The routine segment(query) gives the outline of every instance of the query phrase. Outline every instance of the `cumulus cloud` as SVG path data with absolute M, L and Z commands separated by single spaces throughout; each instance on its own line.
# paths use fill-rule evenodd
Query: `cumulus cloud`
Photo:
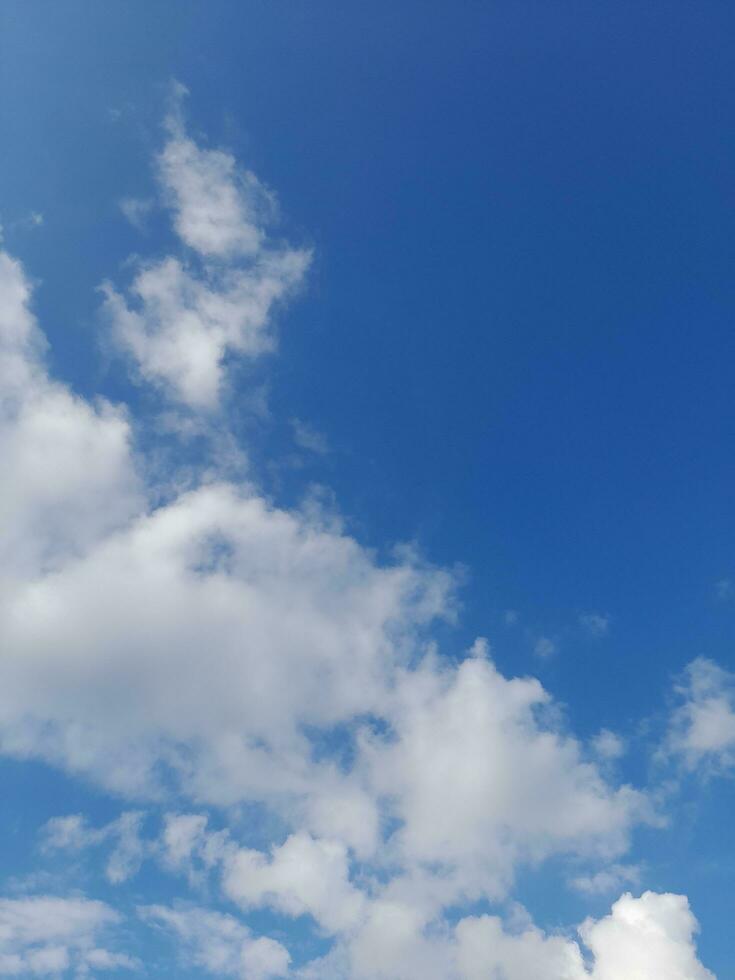
M 613 904 L 610 914 L 598 920 L 588 919 L 578 928 L 578 939 L 566 934 L 549 934 L 535 926 L 520 908 L 506 921 L 493 915 L 471 916 L 461 919 L 453 929 L 446 926 L 426 930 L 416 910 L 398 903 L 376 902 L 363 930 L 324 959 L 306 967 L 297 974 L 305 980 L 413 980 L 417 977 L 433 980 L 623 980 L 715 980 L 714 975 L 699 962 L 695 941 L 697 923 L 684 896 L 646 892 L 638 899 L 627 893 Z
M 85 976 L 93 969 L 138 969 L 137 961 L 124 953 L 103 948 L 98 943 L 120 922 L 119 917 L 107 904 L 82 898 L 65 898 L 43 895 L 23 898 L 0 898 L 0 976 L 58 976 L 69 970 L 74 970 L 77 976 Z
M 550 698 L 536 679 L 505 679 L 488 658 L 483 644 L 476 644 L 473 655 L 454 670 L 423 669 L 403 676 L 397 687 L 394 714 L 395 737 L 384 743 L 375 739 L 365 746 L 366 756 L 379 792 L 386 795 L 402 825 L 396 836 L 402 854 L 411 861 L 441 863 L 448 871 L 460 872 L 459 884 L 475 893 L 503 894 L 516 860 L 534 861 L 558 852 L 618 854 L 625 850 L 631 825 L 649 816 L 647 800 L 631 787 L 610 788 L 594 765 L 584 760 L 579 743 L 543 721 L 542 713 Z
M 224 891 L 245 908 L 267 904 L 291 917 L 309 913 L 327 932 L 341 932 L 356 922 L 362 909 L 364 898 L 349 882 L 349 862 L 347 848 L 339 841 L 317 840 L 302 832 L 291 836 L 268 856 L 252 850 L 240 849 L 229 858 L 224 879 Z
M 559 936 L 549 936 L 530 925 L 518 933 L 506 933 L 499 919 L 487 916 L 462 920 L 457 929 L 458 958 L 462 980 L 485 980 L 489 976 L 499 976 L 506 980 L 575 980 L 713 980 L 713 976 L 698 960 L 694 940 L 697 924 L 685 898 L 677 895 L 646 892 L 638 899 L 627 893 L 615 903 L 609 915 L 599 920 L 587 920 L 579 929 L 581 939 L 592 955 L 592 966 L 587 968 L 578 942 Z
M 735 763 L 735 677 L 707 658 L 698 658 L 688 665 L 682 683 L 677 686 L 677 692 L 680 702 L 672 714 L 665 750 L 681 758 L 687 768 L 693 769 L 701 765 L 721 771 L 732 768 Z
M 268 937 L 254 937 L 248 928 L 232 916 L 192 906 L 169 907 L 160 905 L 140 906 L 138 911 L 142 920 L 167 932 L 176 940 L 181 960 L 185 967 L 197 967 L 212 975 L 239 978 L 243 980 L 268 980 L 289 975 L 290 955 L 283 945 Z
M 442 573 L 406 564 L 379 568 L 354 540 L 297 514 L 276 510 L 255 494 L 213 484 L 187 494 L 112 535 L 89 554 L 53 574 L 18 587 L 4 627 L 9 653 L 4 664 L 0 719 L 6 749 L 18 755 L 37 755 L 129 792 L 155 792 L 155 767 L 162 756 L 194 795 L 219 803 L 307 790 L 318 775 L 309 764 L 310 747 L 301 729 L 304 725 L 331 726 L 379 708 L 392 659 L 416 628 L 444 610 L 449 579 Z

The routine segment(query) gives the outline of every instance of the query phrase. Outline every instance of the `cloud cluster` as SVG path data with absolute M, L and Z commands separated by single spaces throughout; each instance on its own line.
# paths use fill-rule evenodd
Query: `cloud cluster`
M 73 970 L 78 977 L 93 975 L 95 971 L 128 969 L 137 971 L 140 965 L 136 960 L 124 953 L 112 951 L 99 944 L 120 920 L 118 914 L 104 903 L 83 898 L 62 898 L 50 896 L 35 896 L 19 898 L 0 898 L 0 976 L 58 976 L 68 970 Z
M 268 980 L 289 975 L 290 955 L 281 943 L 267 937 L 254 937 L 249 929 L 232 916 L 192 906 L 169 907 L 158 905 L 140 906 L 138 913 L 143 921 L 167 932 L 176 940 L 180 959 L 186 967 L 197 967 L 214 976 L 237 978 L 241 980 Z
M 663 980 L 713 980 L 713 975 L 698 962 L 693 939 L 697 926 L 685 897 L 647 892 L 637 899 L 626 893 L 614 904 L 609 915 L 599 920 L 588 920 L 579 928 L 580 938 L 592 955 L 592 965 L 587 969 L 578 942 L 558 936 L 546 936 L 532 925 L 514 934 L 505 933 L 498 919 L 487 917 L 464 920 L 457 929 L 459 947 L 458 956 L 463 980 L 485 980 L 490 975 L 514 980 L 575 980 Z
M 481 639 L 458 664 L 441 660 L 429 640 L 433 622 L 454 615 L 454 576 L 404 547 L 384 561 L 359 543 L 327 508 L 280 508 L 252 482 L 235 484 L 215 458 L 185 491 L 172 493 L 143 478 L 127 413 L 103 400 L 91 404 L 48 376 L 28 278 L 17 262 L 0 252 L 0 449 L 10 465 L 0 495 L 1 514 L 12 531 L 0 554 L 0 629 L 5 647 L 0 669 L 0 752 L 19 758 L 38 758 L 128 797 L 164 800 L 172 790 L 197 810 L 169 814 L 156 841 L 142 840 L 140 814 L 133 812 L 95 830 L 80 816 L 58 818 L 46 828 L 46 849 L 111 848 L 106 875 L 113 884 L 132 876 L 147 856 L 189 879 L 214 874 L 221 898 L 246 911 L 265 907 L 286 918 L 306 917 L 333 945 L 325 960 L 296 969 L 282 943 L 254 933 L 235 916 L 187 905 L 141 907 L 140 919 L 177 939 L 184 962 L 212 974 L 255 979 L 285 976 L 389 980 L 485 978 L 571 980 L 705 980 L 693 945 L 694 920 L 684 899 L 667 895 L 623 896 L 606 919 L 584 923 L 579 936 L 595 961 L 590 973 L 577 940 L 544 934 L 528 923 L 515 931 L 496 917 L 455 916 L 470 901 L 506 901 L 518 869 L 561 855 L 619 869 L 634 826 L 656 819 L 646 793 L 614 781 L 597 759 L 619 754 L 614 738 L 587 746 L 566 731 L 550 696 L 535 678 L 504 678 Z M 240 171 L 230 153 L 199 147 L 175 112 L 157 166 L 164 203 L 170 210 L 180 252 L 139 265 L 128 289 L 105 285 L 105 308 L 113 338 L 132 357 L 137 377 L 192 413 L 218 410 L 232 357 L 256 357 L 274 346 L 273 309 L 302 281 L 309 252 L 271 241 L 266 227 L 275 203 L 254 176 Z M 134 965 L 92 944 L 96 933 L 117 920 L 101 903 L 36 898 L 6 904 L 0 927 L 5 970 L 48 972 Z M 711 668 L 692 667 L 690 695 L 674 725 L 676 751 L 729 752 L 730 736 Z M 266 846 L 210 831 L 202 807 L 258 803 L 280 829 Z M 61 930 L 39 933 L 41 912 Z

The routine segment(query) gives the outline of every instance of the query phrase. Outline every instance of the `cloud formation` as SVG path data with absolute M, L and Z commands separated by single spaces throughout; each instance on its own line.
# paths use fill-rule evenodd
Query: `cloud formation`
M 138 913 L 142 920 L 167 932 L 176 940 L 179 957 L 184 966 L 201 968 L 206 973 L 221 977 L 232 977 L 241 980 L 266 980 L 288 976 L 290 957 L 286 949 L 279 943 L 267 937 L 253 937 L 250 930 L 232 916 L 192 906 L 169 907 L 158 905 L 140 906 Z
M 104 903 L 83 898 L 63 898 L 43 895 L 19 898 L 0 898 L 0 976 L 58 976 L 70 969 L 79 977 L 93 975 L 94 971 L 129 969 L 137 972 L 141 964 L 123 952 L 109 950 L 99 944 L 120 921 L 120 916 Z
M 647 892 L 637 899 L 629 894 L 623 895 L 613 906 L 610 914 L 599 920 L 588 919 L 579 929 L 581 940 L 593 956 L 592 966 L 587 970 L 578 942 L 560 937 L 548 936 L 531 926 L 513 934 L 505 933 L 498 919 L 490 917 L 464 920 L 458 927 L 459 959 L 463 980 L 484 980 L 489 976 L 500 976 L 507 980 L 535 980 L 542 975 L 545 980 L 634 980 L 712 980 L 713 975 L 698 962 L 693 938 L 698 926 L 683 896 Z
M 256 479 L 235 483 L 217 454 L 191 476 L 185 490 L 158 483 L 138 449 L 127 411 L 102 399 L 88 402 L 48 375 L 28 277 L 17 261 L 0 252 L 0 445 L 10 476 L 0 491 L 1 513 L 11 532 L 0 553 L 0 629 L 5 647 L 0 669 L 0 752 L 18 759 L 40 759 L 122 796 L 171 807 L 155 839 L 145 839 L 141 814 L 131 810 L 99 829 L 80 815 L 61 815 L 44 830 L 46 852 L 107 848 L 106 879 L 119 886 L 148 858 L 192 883 L 204 877 L 243 915 L 263 907 L 286 919 L 304 918 L 331 949 L 323 959 L 296 967 L 284 943 L 254 932 L 241 918 L 186 903 L 141 905 L 139 920 L 175 939 L 183 963 L 213 975 L 260 979 L 287 975 L 352 980 L 473 980 L 477 978 L 572 980 L 706 980 L 693 943 L 696 923 L 684 898 L 671 895 L 622 896 L 607 917 L 580 926 L 579 940 L 468 913 L 470 902 L 506 902 L 519 869 L 570 856 L 624 882 L 621 862 L 636 826 L 657 820 L 646 791 L 617 782 L 605 766 L 622 745 L 610 732 L 588 744 L 568 733 L 550 695 L 536 679 L 501 675 L 482 639 L 457 662 L 442 659 L 431 641 L 432 624 L 455 615 L 455 576 L 404 546 L 383 560 L 346 531 L 337 513 L 326 507 L 284 508 L 265 496 Z M 188 134 L 178 109 L 168 120 L 165 145 L 156 160 L 161 193 L 177 238 L 177 252 L 138 264 L 128 288 L 106 284 L 104 303 L 109 328 L 141 384 L 150 383 L 172 411 L 183 404 L 194 426 L 222 409 L 232 357 L 254 357 L 274 348 L 274 309 L 303 281 L 310 253 L 272 241 L 268 233 L 274 198 L 225 151 L 202 148 Z M 116 912 L 96 901 L 39 897 L 9 900 L 0 908 L 0 973 L 53 973 L 136 966 L 135 961 L 97 944 L 97 936 L 120 921 Z M 670 737 L 671 752 L 730 763 L 732 705 L 723 673 L 705 661 L 694 663 Z M 206 809 L 258 804 L 272 818 L 272 839 L 256 846 L 230 830 L 210 831 Z M 313 432 L 299 423 L 301 444 L 320 452 Z M 536 653 L 551 656 L 555 643 L 541 636 Z

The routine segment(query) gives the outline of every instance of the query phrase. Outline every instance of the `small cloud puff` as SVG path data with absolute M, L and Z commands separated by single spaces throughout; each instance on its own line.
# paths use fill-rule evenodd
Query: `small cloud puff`
M 542 658 L 547 658 L 553 656 L 558 650 L 557 642 L 546 636 L 541 636 L 536 641 L 534 648 L 535 655 Z
M 579 625 L 590 635 L 596 637 L 602 637 L 608 634 L 611 620 L 609 616 L 595 612 L 582 613 L 579 617 Z

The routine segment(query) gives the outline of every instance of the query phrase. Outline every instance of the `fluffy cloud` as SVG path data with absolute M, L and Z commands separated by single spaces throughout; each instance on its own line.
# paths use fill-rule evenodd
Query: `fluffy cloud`
M 613 905 L 610 915 L 598 921 L 588 920 L 579 929 L 582 941 L 592 954 L 594 964 L 587 970 L 578 943 L 560 936 L 547 936 L 531 925 L 516 933 L 507 933 L 496 917 L 465 918 L 457 927 L 458 961 L 461 980 L 485 980 L 489 977 L 499 977 L 503 980 L 535 980 L 542 975 L 545 980 L 697 980 L 713 980 L 713 976 L 698 960 L 693 938 L 698 926 L 683 896 L 647 892 L 637 899 L 627 893 Z
M 20 264 L 6 253 L 0 252 L 0 450 L 5 477 L 0 482 L 0 517 L 4 530 L 0 547 L 0 584 L 16 573 L 27 574 L 55 567 L 70 557 L 84 554 L 95 542 L 130 518 L 139 509 L 141 493 L 131 454 L 131 431 L 125 412 L 100 399 L 95 406 L 72 394 L 66 387 L 49 379 L 44 363 L 45 341 L 30 310 L 31 286 Z
M 475 894 L 502 895 L 517 860 L 537 861 L 549 854 L 563 852 L 611 855 L 625 851 L 630 826 L 649 815 L 645 797 L 629 787 L 614 789 L 605 782 L 596 766 L 583 758 L 581 745 L 542 720 L 550 698 L 536 679 L 504 679 L 487 656 L 485 646 L 478 642 L 471 656 L 456 669 L 442 670 L 430 666 L 403 676 L 397 687 L 393 718 L 395 736 L 386 742 L 371 740 L 364 749 L 378 790 L 392 801 L 392 809 L 403 825 L 396 835 L 402 857 L 410 862 L 442 865 L 446 872 L 458 872 L 461 885 Z
M 447 576 L 406 563 L 381 569 L 352 539 L 300 515 L 277 510 L 255 494 L 222 484 L 202 487 L 137 520 L 61 570 L 17 587 L 3 625 L 9 653 L 3 665 L 0 723 L 7 751 L 41 756 L 128 792 L 155 791 L 154 768 L 162 758 L 170 763 L 193 794 L 219 803 L 308 790 L 313 777 L 303 725 L 332 726 L 362 713 L 378 710 L 393 658 L 414 629 L 445 609 Z
M 180 84 L 174 94 L 174 104 L 166 122 L 168 138 L 157 159 L 158 172 L 164 194 L 173 211 L 175 230 L 184 243 L 203 255 L 222 258 L 238 255 L 255 255 L 264 245 L 263 220 L 273 208 L 273 199 L 253 173 L 240 170 L 231 154 L 219 149 L 204 149 L 188 137 L 184 127 L 181 102 L 187 91 Z
M 113 408 L 92 409 L 44 376 L 38 352 L 42 345 L 28 308 L 28 286 L 18 266 L 10 265 L 17 296 L 6 331 L 16 370 L 27 371 L 44 398 L 53 390 L 113 453 L 85 472 L 86 442 L 62 441 L 65 467 L 83 482 L 84 510 L 77 510 L 54 563 L 15 571 L 0 608 L 7 646 L 0 697 L 0 743 L 6 753 L 40 757 L 122 792 L 155 795 L 163 790 L 156 777 L 163 765 L 191 797 L 217 805 L 258 800 L 276 807 L 297 829 L 268 856 L 245 849 L 218 855 L 226 893 L 246 907 L 267 904 L 288 915 L 308 914 L 328 932 L 354 931 L 354 962 L 374 948 L 379 930 L 396 932 L 385 948 L 412 944 L 444 906 L 467 895 L 504 895 L 517 864 L 560 852 L 612 855 L 624 850 L 630 825 L 645 816 L 645 800 L 632 789 L 610 787 L 578 743 L 541 718 L 550 698 L 533 679 L 505 680 L 479 646 L 460 667 L 446 668 L 430 656 L 418 668 L 407 665 L 421 655 L 419 632 L 434 618 L 451 613 L 452 577 L 403 552 L 393 564 L 381 565 L 327 514 L 282 510 L 268 503 L 253 486 L 237 487 L 222 480 L 202 484 L 153 509 L 141 503 L 126 421 Z M 51 827 L 49 840 L 114 841 L 107 876 L 122 881 L 145 854 L 134 825 L 117 822 L 98 832 L 68 821 Z M 179 816 L 167 825 L 160 851 L 171 866 L 187 867 L 208 841 L 202 822 Z M 382 835 L 391 873 L 386 886 L 374 879 L 369 903 L 353 886 L 351 853 L 373 856 Z M 353 745 L 351 766 L 315 750 L 314 735 L 326 744 L 337 730 L 342 744 Z M 89 483 L 98 502 L 107 492 L 112 513 L 89 504 Z M 18 415 L 7 426 L 17 433 Z M 442 962 L 435 950 L 426 961 Z
M 200 408 L 214 408 L 219 398 L 224 375 L 223 361 L 228 354 L 256 356 L 274 348 L 274 335 L 267 329 L 273 304 L 286 295 L 301 279 L 308 263 L 308 253 L 290 250 L 261 256 L 255 266 L 205 268 L 200 271 L 176 258 L 169 257 L 140 269 L 129 288 L 127 299 L 108 283 L 103 288 L 106 299 L 105 307 L 116 341 L 135 361 L 142 378 L 164 386 L 167 392 L 188 405 Z
M 359 918 L 364 898 L 348 881 L 349 865 L 347 849 L 341 842 L 317 840 L 302 832 L 290 837 L 268 857 L 256 851 L 244 849 L 238 851 L 229 859 L 224 879 L 224 891 L 236 901 L 246 907 L 267 904 L 288 915 L 297 916 L 308 913 L 328 932 L 339 932 L 349 928 Z
M 290 955 L 283 945 L 267 937 L 254 938 L 249 930 L 234 917 L 205 909 L 187 906 L 171 907 L 152 905 L 139 907 L 139 915 L 144 921 L 168 932 L 176 939 L 182 962 L 188 967 L 198 967 L 213 975 L 240 978 L 244 980 L 266 980 L 289 975 Z
M 47 896 L 0 899 L 0 976 L 58 976 L 72 968 L 78 976 L 87 975 L 91 969 L 136 969 L 138 962 L 125 954 L 100 947 L 98 943 L 119 921 L 119 916 L 108 906 L 101 902 L 78 898 L 63 898 Z
M 670 752 L 680 757 L 688 768 L 693 769 L 703 764 L 717 770 L 730 769 L 735 763 L 735 681 L 733 676 L 712 661 L 705 658 L 698 658 L 688 665 L 683 683 L 676 688 L 681 702 L 672 715 L 666 748 Z
M 226 358 L 233 355 L 254 357 L 274 348 L 271 315 L 274 307 L 299 285 L 310 262 L 309 250 L 270 245 L 266 232 L 266 220 L 274 206 L 273 199 L 251 173 L 240 172 L 233 157 L 224 151 L 202 149 L 186 135 L 178 106 L 168 120 L 168 138 L 157 162 L 165 201 L 171 207 L 175 229 L 189 252 L 185 260 L 169 257 L 143 265 L 137 272 L 126 295 L 105 283 L 106 310 L 117 345 L 133 359 L 142 378 L 163 387 L 166 393 L 194 408 L 215 408 L 221 393 Z
M 449 609 L 450 576 L 406 558 L 382 567 L 329 517 L 278 510 L 251 488 L 220 483 L 201 486 L 152 511 L 146 507 L 131 450 L 130 428 L 123 412 L 102 401 L 94 408 L 48 377 L 42 359 L 44 341 L 30 311 L 30 286 L 18 262 L 0 253 L 0 370 L 4 381 L 0 441 L 8 474 L 0 492 L 0 511 L 7 529 L 0 556 L 0 618 L 5 650 L 0 698 L 0 747 L 17 756 L 40 756 L 129 792 L 155 792 L 153 771 L 162 758 L 174 767 L 196 795 L 219 800 L 301 791 L 311 785 L 310 749 L 301 727 L 333 725 L 378 707 L 393 658 L 416 629 Z
M 446 924 L 427 929 L 415 909 L 397 902 L 375 902 L 362 931 L 324 958 L 297 973 L 304 980 L 412 980 L 418 976 L 430 980 L 547 980 L 714 980 L 714 975 L 699 962 L 694 938 L 698 927 L 684 896 L 646 892 L 639 899 L 625 893 L 612 907 L 610 914 L 598 920 L 589 919 L 579 927 L 577 940 L 566 934 L 549 934 L 534 926 L 522 909 L 515 909 L 508 921 L 492 915 L 472 916 L 461 919 L 453 930 Z

